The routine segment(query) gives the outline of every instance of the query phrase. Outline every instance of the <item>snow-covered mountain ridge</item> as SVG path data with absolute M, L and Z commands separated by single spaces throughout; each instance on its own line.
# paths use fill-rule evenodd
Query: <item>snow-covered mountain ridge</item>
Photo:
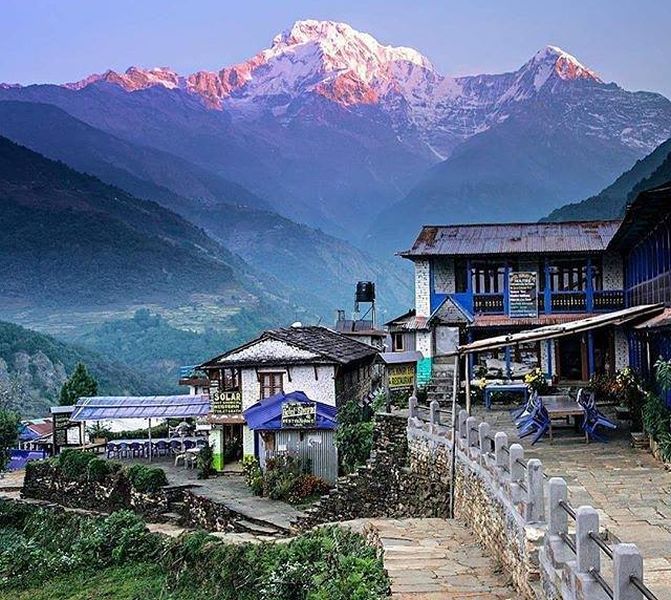
M 439 73 L 428 59 L 415 49 L 383 45 L 370 35 L 356 30 L 347 24 L 330 21 L 303 20 L 273 38 L 271 46 L 242 63 L 222 68 L 219 72 L 202 71 L 183 76 L 166 67 L 147 69 L 133 66 L 123 73 L 107 71 L 64 86 L 77 91 L 99 82 L 115 84 L 130 92 L 157 86 L 185 91 L 197 97 L 207 108 L 228 111 L 236 118 L 247 120 L 269 114 L 286 122 L 300 113 L 303 103 L 316 96 L 324 98 L 344 108 L 354 110 L 368 106 L 380 109 L 399 135 L 435 159 L 445 159 L 462 141 L 503 121 L 524 102 L 545 95 L 559 95 L 576 85 L 600 89 L 608 87 L 595 72 L 557 46 L 546 46 L 516 71 L 500 74 L 453 77 Z M 669 132 L 665 131 L 644 139 L 614 115 L 614 124 L 600 114 L 589 123 L 594 135 L 621 138 L 626 145 L 648 149 L 661 142 Z M 629 93 L 616 87 L 616 95 Z

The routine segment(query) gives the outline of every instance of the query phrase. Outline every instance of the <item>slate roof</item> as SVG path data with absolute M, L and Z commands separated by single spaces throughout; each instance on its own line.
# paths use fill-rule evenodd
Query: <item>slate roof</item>
M 271 330 L 265 333 L 271 337 L 319 354 L 336 362 L 345 364 L 378 354 L 378 350 L 369 345 L 350 338 L 325 327 L 315 326 L 305 326 L 303 327 L 294 327 Z
M 527 223 L 424 226 L 410 249 L 398 254 L 409 259 L 417 257 L 437 255 L 452 256 L 553 253 L 574 253 L 604 251 L 617 230 L 621 221 L 583 221 L 559 223 Z
M 339 364 L 344 365 L 370 357 L 374 357 L 378 353 L 378 349 L 345 335 L 322 326 L 299 326 L 265 331 L 261 336 L 210 360 L 203 364 L 200 368 L 209 368 L 227 366 L 241 366 L 299 364 Z M 265 340 L 277 340 L 299 349 L 303 352 L 304 356 L 293 359 L 282 356 L 259 356 L 252 359 L 246 358 L 239 360 L 232 356 Z
M 356 320 L 347 319 L 335 321 L 335 332 L 351 335 L 357 335 L 377 337 L 386 337 L 386 332 L 382 330 L 374 328 L 372 320 Z

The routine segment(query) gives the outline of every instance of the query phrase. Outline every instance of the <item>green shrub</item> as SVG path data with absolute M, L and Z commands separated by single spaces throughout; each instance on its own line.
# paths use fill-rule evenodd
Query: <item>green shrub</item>
M 163 469 L 156 467 L 150 467 L 139 464 L 134 464 L 127 469 L 127 474 L 133 488 L 137 491 L 143 493 L 155 492 L 168 483 L 167 478 Z
M 86 479 L 88 471 L 88 465 L 91 461 L 96 460 L 95 454 L 73 449 L 65 449 L 60 454 L 58 458 L 58 466 L 63 476 L 68 479 L 81 481 Z
M 247 484 L 255 495 L 260 496 L 263 494 L 263 488 L 264 484 L 263 479 L 263 475 L 257 458 L 253 456 L 248 455 L 243 457 L 242 464 L 244 476 Z
M 206 443 L 200 450 L 197 457 L 198 477 L 200 479 L 207 479 L 214 474 L 213 461 L 213 450 L 209 443 Z
M 87 480 L 92 482 L 103 483 L 115 472 L 113 465 L 114 463 L 101 458 L 95 458 L 88 462 L 87 469 Z

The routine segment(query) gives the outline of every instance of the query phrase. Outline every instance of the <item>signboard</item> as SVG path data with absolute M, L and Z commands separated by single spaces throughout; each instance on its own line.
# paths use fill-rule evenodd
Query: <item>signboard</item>
M 511 318 L 534 318 L 538 316 L 538 290 L 537 273 L 534 271 L 522 272 L 510 272 L 508 289 L 509 303 L 508 313 Z
M 211 382 L 217 384 L 210 387 L 211 410 L 213 414 L 225 415 L 236 414 L 240 414 L 242 411 L 242 397 L 240 391 L 227 391 L 219 389 L 218 382 Z
M 307 428 L 316 426 L 316 403 L 312 402 L 308 403 L 298 402 L 285 402 L 282 406 L 282 415 L 281 417 L 282 427 L 295 428 Z
M 65 446 L 69 444 L 68 437 L 68 426 L 71 414 L 67 412 L 60 412 L 53 414 L 53 438 L 55 447 Z
M 406 364 L 390 365 L 388 368 L 388 386 L 390 390 L 399 389 L 410 388 L 414 387 L 415 377 L 415 363 L 408 363 Z

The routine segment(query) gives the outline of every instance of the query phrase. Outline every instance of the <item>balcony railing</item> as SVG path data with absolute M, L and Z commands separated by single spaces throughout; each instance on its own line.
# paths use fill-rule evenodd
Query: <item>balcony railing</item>
M 605 290 L 601 291 L 595 291 L 593 299 L 593 311 L 605 311 L 618 310 L 625 307 L 625 296 L 623 290 Z
M 625 295 L 623 290 L 599 290 L 589 294 L 585 291 L 553 291 L 546 296 L 545 292 L 538 292 L 538 314 L 563 313 L 606 312 L 622 309 L 625 305 Z M 458 299 L 464 306 L 472 307 L 473 314 L 488 315 L 506 315 L 506 301 L 503 293 L 499 294 L 473 294 L 472 299 L 472 305 L 468 302 L 469 298 Z
M 475 294 L 473 298 L 473 308 L 475 314 L 504 314 L 504 294 Z

